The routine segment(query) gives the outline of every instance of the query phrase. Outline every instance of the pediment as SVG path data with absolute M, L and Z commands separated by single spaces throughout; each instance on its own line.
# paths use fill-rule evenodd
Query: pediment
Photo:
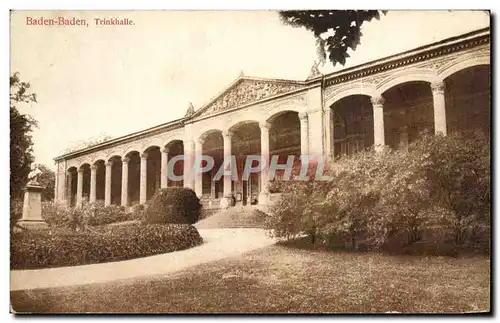
M 277 95 L 297 90 L 306 87 L 303 83 L 295 81 L 278 80 L 256 79 L 243 77 L 238 79 L 225 90 L 217 96 L 194 115 L 199 116 L 204 116 L 235 108 L 254 102 L 258 101 Z

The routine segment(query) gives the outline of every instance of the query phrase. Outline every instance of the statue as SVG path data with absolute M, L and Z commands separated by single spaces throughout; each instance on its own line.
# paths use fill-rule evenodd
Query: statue
M 25 229 L 47 229 L 48 225 L 47 224 L 42 217 L 41 202 L 41 195 L 43 188 L 38 182 L 39 177 L 42 172 L 38 167 L 39 166 L 34 166 L 31 171 L 28 175 L 28 183 L 26 187 L 24 195 L 23 212 L 22 217 L 17 223 L 17 225 Z
M 42 172 L 38 167 L 38 166 L 35 165 L 32 169 L 28 175 L 28 184 L 31 185 L 39 185 L 39 184 L 38 180 L 40 175 Z
M 311 68 L 310 73 L 308 77 L 308 79 L 311 79 L 319 76 L 322 75 L 320 71 L 319 70 L 318 65 L 319 67 L 320 62 L 316 61 L 315 60 Z

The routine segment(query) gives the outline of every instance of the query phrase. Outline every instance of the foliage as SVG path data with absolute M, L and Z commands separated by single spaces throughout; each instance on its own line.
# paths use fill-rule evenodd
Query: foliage
M 128 213 L 123 206 L 113 205 L 105 206 L 101 203 L 90 204 L 85 202 L 81 208 L 69 208 L 63 207 L 51 202 L 42 202 L 42 216 L 51 228 L 67 228 L 73 230 L 85 230 L 86 226 L 97 226 L 137 219 L 133 213 Z
M 83 207 L 83 212 L 89 215 L 85 219 L 86 224 L 92 226 L 96 226 L 114 223 L 126 221 L 131 219 L 131 214 L 127 213 L 123 206 L 113 205 L 104 206 L 97 204 L 85 204 Z M 85 209 L 89 209 L 88 213 Z
M 295 27 L 303 27 L 312 32 L 316 38 L 317 50 L 321 61 L 324 62 L 328 52 L 328 59 L 332 62 L 334 66 L 338 63 L 344 65 L 346 60 L 349 56 L 348 49 L 355 50 L 360 43 L 360 39 L 362 35 L 361 28 L 365 21 L 370 21 L 374 18 L 379 19 L 381 13 L 385 14 L 385 11 L 373 10 L 288 10 L 279 12 L 280 17 L 285 24 Z
M 87 207 L 83 208 L 69 208 L 61 206 L 56 203 L 52 202 L 42 202 L 42 216 L 43 218 L 51 228 L 65 228 L 70 230 L 79 231 L 85 231 L 86 220 L 90 215 L 90 208 Z
M 26 231 L 13 234 L 11 238 L 11 269 L 31 269 L 81 265 L 124 260 L 181 250 L 193 247 L 202 243 L 202 239 L 197 230 L 192 225 L 147 225 L 135 224 L 121 226 L 103 227 L 99 230 L 78 232 L 61 230 L 47 231 Z
M 130 218 L 130 220 L 141 220 L 144 218 L 145 208 L 143 204 L 137 204 L 132 207 L 132 211 L 129 216 Z
M 199 199 L 193 190 L 188 188 L 170 187 L 171 188 L 161 189 L 156 192 L 146 210 L 144 220 L 146 223 L 155 224 L 183 223 L 193 224 L 198 220 L 200 216 L 201 204 Z
M 31 169 L 31 165 L 34 160 L 33 151 L 33 142 L 31 133 L 33 128 L 37 126 L 37 122 L 30 115 L 21 113 L 16 107 L 19 103 L 26 104 L 37 101 L 36 94 L 29 92 L 30 84 L 20 80 L 19 73 L 15 72 L 10 78 L 10 190 L 11 198 L 22 198 L 23 190 L 27 182 L 29 173 Z
M 422 165 L 428 184 L 429 194 L 441 214 L 440 221 L 452 230 L 455 245 L 461 245 L 469 241 L 484 227 L 490 227 L 491 202 L 490 145 L 488 138 L 479 133 L 474 133 L 458 137 L 450 136 L 437 136 L 434 140 L 422 141 L 413 147 L 416 154 L 427 153 L 427 163 Z
M 423 252 L 453 254 L 468 250 L 487 250 L 490 221 L 490 164 L 489 143 L 484 137 L 451 135 L 449 136 L 426 136 L 412 143 L 407 150 L 386 150 L 377 153 L 370 150 L 360 152 L 350 157 L 343 157 L 330 165 L 328 172 L 332 179 L 324 182 L 312 181 L 303 182 L 293 181 L 286 184 L 281 198 L 273 207 L 266 224 L 275 237 L 289 239 L 305 234 L 321 244 L 332 245 L 340 242 L 341 246 L 349 245 L 354 249 L 370 248 L 401 252 L 411 252 L 418 250 Z

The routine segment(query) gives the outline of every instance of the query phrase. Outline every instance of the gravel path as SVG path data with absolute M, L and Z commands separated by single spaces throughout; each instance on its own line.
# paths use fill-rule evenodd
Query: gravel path
M 241 254 L 245 252 L 261 248 L 276 243 L 273 239 L 266 236 L 266 232 L 262 229 L 198 229 L 204 240 L 203 244 L 191 249 L 125 261 L 69 267 L 29 270 L 17 270 L 11 271 L 11 291 L 41 288 L 49 288 L 107 282 L 111 281 L 172 273 L 193 266 Z

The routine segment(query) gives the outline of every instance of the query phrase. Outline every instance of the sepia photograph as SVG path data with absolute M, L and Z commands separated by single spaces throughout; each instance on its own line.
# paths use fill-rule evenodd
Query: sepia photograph
M 404 314 L 492 314 L 492 182 L 491 11 L 485 10 L 71 10 L 10 10 L 10 250 L 10 314 L 37 314 L 381 314 L 393 316 Z

